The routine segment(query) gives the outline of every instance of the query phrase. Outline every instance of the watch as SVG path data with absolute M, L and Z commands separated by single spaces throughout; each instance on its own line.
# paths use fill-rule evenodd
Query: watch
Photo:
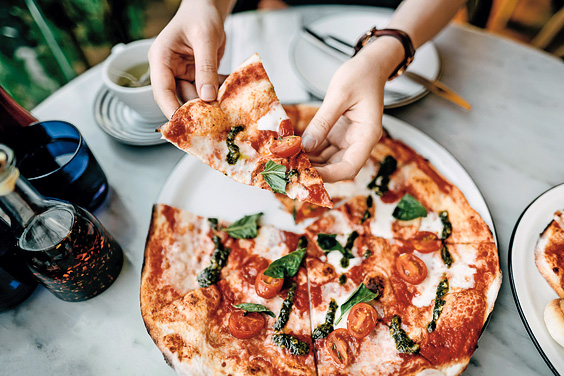
M 364 47 L 379 37 L 384 36 L 390 36 L 399 40 L 403 46 L 405 55 L 403 60 L 391 74 L 387 80 L 391 80 L 397 77 L 403 73 L 411 63 L 413 61 L 415 52 L 411 39 L 407 33 L 401 30 L 395 29 L 378 29 L 374 27 L 367 32 L 359 39 L 354 48 L 354 56 Z

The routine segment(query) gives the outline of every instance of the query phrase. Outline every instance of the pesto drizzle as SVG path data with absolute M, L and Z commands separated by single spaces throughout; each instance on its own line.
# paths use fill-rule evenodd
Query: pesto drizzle
M 280 333 L 287 323 L 290 315 L 297 286 L 296 282 L 292 282 L 286 298 L 283 303 L 278 317 L 273 327 L 273 329 L 279 333 L 274 334 L 272 338 L 274 343 L 281 348 L 286 348 L 291 355 L 307 355 L 309 352 L 309 345 L 305 342 L 292 335 L 284 333 Z M 301 237 L 299 243 L 304 244 Z M 307 247 L 307 241 L 304 237 L 305 243 Z
M 389 190 L 388 187 L 390 179 L 390 175 L 393 174 L 397 167 L 397 162 L 395 158 L 388 154 L 380 164 L 380 168 L 377 174 L 374 178 L 368 185 L 368 189 L 374 189 L 376 194 L 381 197 Z
M 280 331 L 284 328 L 288 321 L 290 315 L 297 286 L 296 282 L 292 282 L 292 283 L 288 291 L 286 299 L 283 301 L 281 309 L 278 317 L 272 328 L 276 331 Z
M 443 243 L 440 250 L 441 256 L 443 263 L 448 267 L 446 268 L 450 268 L 454 260 L 453 260 L 452 256 L 449 251 L 447 246 L 443 241 Z
M 446 239 L 452 234 L 452 225 L 450 221 L 448 211 L 444 210 L 439 213 L 439 217 L 443 225 L 443 229 L 440 237 L 442 241 L 442 245 L 440 250 L 442 259 L 444 264 L 449 268 L 450 268 L 454 261 L 454 260 L 447 247 L 445 243 Z
M 436 297 L 433 312 L 432 320 L 428 323 L 427 330 L 431 334 L 436 328 L 436 323 L 442 311 L 443 307 L 445 303 L 444 296 L 448 293 L 449 287 L 448 280 L 445 276 L 437 286 Z
M 244 130 L 244 125 L 237 125 L 239 126 L 232 127 L 230 131 L 227 136 L 227 140 L 226 141 L 229 152 L 227 156 L 226 160 L 230 165 L 234 165 L 240 157 L 240 150 L 238 146 L 234 142 L 236 137 L 238 133 Z
M 294 176 L 298 176 L 298 170 L 296 169 L 292 169 L 287 173 L 285 177 L 288 182 L 290 182 L 292 177 Z
M 307 355 L 309 352 L 309 345 L 305 342 L 300 340 L 296 337 L 288 334 L 282 333 L 277 333 L 279 334 L 274 334 L 272 338 L 274 343 L 278 346 L 282 348 L 286 348 L 291 355 Z
M 333 323 L 334 323 L 336 312 L 338 306 L 335 300 L 331 298 L 328 308 L 325 319 L 325 323 L 318 325 L 316 329 L 312 332 L 312 339 L 316 340 L 317 339 L 322 339 L 327 337 L 334 329 Z
M 200 272 L 197 277 L 197 281 L 201 287 L 208 287 L 216 283 L 220 279 L 221 269 L 227 264 L 227 260 L 231 250 L 230 248 L 225 248 L 221 241 L 220 237 L 214 234 L 213 239 L 215 245 L 215 249 L 211 257 L 211 264 Z
M 401 327 L 401 319 L 398 315 L 394 315 L 392 319 L 390 325 L 390 333 L 396 344 L 396 348 L 400 353 L 411 354 L 416 354 L 420 351 L 420 346 L 411 339 L 409 337 L 405 331 Z
M 208 218 L 208 221 L 212 230 L 217 230 L 218 228 L 218 219 L 216 218 Z
M 448 211 L 444 210 L 439 213 L 439 216 L 443 225 L 443 229 L 441 235 L 441 240 L 445 240 L 451 235 L 452 231 L 452 225 L 450 221 Z
M 373 200 L 372 195 L 369 194 L 367 197 L 366 202 L 367 209 L 365 211 L 361 220 L 361 224 L 362 223 L 371 217 L 370 211 L 369 210 L 373 205 Z

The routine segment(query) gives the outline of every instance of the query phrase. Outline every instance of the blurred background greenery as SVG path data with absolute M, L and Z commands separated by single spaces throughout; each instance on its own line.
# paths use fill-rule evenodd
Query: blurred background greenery
M 120 42 L 125 43 L 138 39 L 155 36 L 172 16 L 178 5 L 180 0 L 2 0 L 0 4 L 0 83 L 18 102 L 28 109 L 32 108 L 61 86 L 107 57 L 112 46 Z
M 31 109 L 60 87 L 89 68 L 101 62 L 108 56 L 113 45 L 156 36 L 174 14 L 181 0 L 0 0 L 0 85 L 27 109 Z M 534 38 L 553 15 L 563 8 L 564 0 L 471 0 L 468 4 L 481 4 L 486 11 L 481 22 L 472 22 L 470 14 L 472 7 L 461 10 L 454 22 L 475 24 L 492 32 L 526 43 L 534 43 Z M 288 6 L 280 0 L 238 0 L 235 10 L 242 11 L 248 8 L 276 9 Z M 560 30 L 550 46 L 543 47 L 558 56 L 564 56 L 564 30 Z M 294 0 L 287 3 L 298 4 L 313 2 Z M 329 0 L 328 3 L 347 1 Z

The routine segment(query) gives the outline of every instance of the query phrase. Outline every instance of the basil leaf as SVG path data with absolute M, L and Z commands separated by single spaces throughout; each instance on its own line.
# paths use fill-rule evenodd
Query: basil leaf
M 400 201 L 394 210 L 392 214 L 393 217 L 399 220 L 406 221 L 421 217 L 427 217 L 427 212 L 425 208 L 414 197 L 409 194 L 405 194 Z
M 358 287 L 345 302 L 341 305 L 340 310 L 340 315 L 335 324 L 336 326 L 340 322 L 344 315 L 356 304 L 365 302 L 369 302 L 375 299 L 379 296 L 379 292 L 375 293 L 370 291 L 362 282 Z
M 301 263 L 306 252 L 306 248 L 301 248 L 272 262 L 268 267 L 263 273 L 269 277 L 276 278 L 293 277 L 297 272 Z
M 321 249 L 328 252 L 336 250 L 342 253 L 345 258 L 350 259 L 354 258 L 354 256 L 351 252 L 355 241 L 359 234 L 355 231 L 350 234 L 344 247 L 338 242 L 336 238 L 337 234 L 327 234 L 319 233 L 317 239 L 317 243 Z
M 317 239 L 317 243 L 318 245 L 322 250 L 329 251 L 337 250 L 343 253 L 344 249 L 341 244 L 337 241 L 336 236 L 338 235 L 334 234 L 329 234 L 319 233 Z
M 261 174 L 266 182 L 273 191 L 277 193 L 286 194 L 285 190 L 287 182 L 286 177 L 286 166 L 280 165 L 276 163 L 271 160 L 269 160 L 265 165 L 264 169 Z
M 269 309 L 263 305 L 259 304 L 251 303 L 240 303 L 242 304 L 235 305 L 231 304 L 236 308 L 241 309 L 247 312 L 263 312 L 268 315 L 272 317 L 276 317 L 274 313 Z
M 224 229 L 230 237 L 241 239 L 251 239 L 257 237 L 257 230 L 258 226 L 257 221 L 259 217 L 264 214 L 261 212 L 256 214 L 251 215 L 247 215 L 231 224 L 226 228 Z

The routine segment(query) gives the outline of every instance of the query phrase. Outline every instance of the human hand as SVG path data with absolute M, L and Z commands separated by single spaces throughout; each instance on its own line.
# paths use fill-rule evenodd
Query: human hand
M 390 74 L 403 58 L 403 48 L 399 42 L 393 38 L 379 38 L 338 69 L 332 78 L 324 100 L 320 108 L 303 134 L 303 145 L 312 163 L 324 181 L 329 183 L 354 178 L 370 156 L 371 151 L 382 135 L 382 123 L 384 86 Z
M 151 47 L 149 53 L 150 72 L 154 96 L 157 103 L 166 117 L 170 119 L 180 104 L 177 97 L 184 102 L 198 96 L 205 101 L 211 101 L 216 99 L 219 83 L 217 71 L 219 63 L 224 52 L 226 39 L 223 24 L 225 15 L 210 2 L 199 0 L 183 1 L 175 16 L 156 38 Z

